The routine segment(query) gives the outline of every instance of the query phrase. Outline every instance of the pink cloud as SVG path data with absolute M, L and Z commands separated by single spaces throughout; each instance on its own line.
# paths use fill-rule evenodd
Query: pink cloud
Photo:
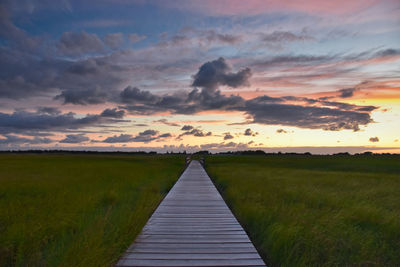
M 273 11 L 294 11 L 310 13 L 346 14 L 348 13 L 360 11 L 373 5 L 379 1 L 375 0 L 359 0 L 349 1 L 345 0 L 329 1 L 309 0 L 311 1 L 279 0 L 217 0 L 203 0 L 201 1 L 184 1 L 164 2 L 163 5 L 167 5 L 172 8 L 193 10 L 213 15 L 252 15 L 266 13 Z

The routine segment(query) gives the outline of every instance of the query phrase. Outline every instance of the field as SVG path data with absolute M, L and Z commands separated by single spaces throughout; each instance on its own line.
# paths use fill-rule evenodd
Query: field
M 209 156 L 206 161 L 207 170 L 230 207 L 255 244 L 260 253 L 269 266 L 399 266 L 400 260 L 400 156 L 318 156 L 296 155 L 272 155 L 270 156 Z
M 117 155 L 24 155 L 1 154 L 0 159 L 0 266 L 108 266 L 115 262 L 135 238 L 155 208 L 177 179 L 184 166 L 184 158 L 175 156 L 139 156 Z

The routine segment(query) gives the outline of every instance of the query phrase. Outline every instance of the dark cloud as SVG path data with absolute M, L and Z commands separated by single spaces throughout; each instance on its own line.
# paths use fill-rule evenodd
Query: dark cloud
M 21 137 L 13 135 L 8 135 L 4 134 L 3 137 L 5 138 L 0 138 L 0 145 L 22 144 L 47 144 L 52 143 L 55 141 L 48 138 L 44 138 L 40 137 L 29 138 Z
M 280 97 L 279 98 L 267 96 L 266 95 L 247 100 L 239 96 L 226 96 L 221 94 L 219 90 L 210 91 L 206 89 L 200 90 L 194 89 L 186 96 L 182 94 L 176 102 L 181 104 L 173 105 L 172 102 L 162 100 L 168 98 L 168 96 L 159 97 L 158 100 L 153 102 L 153 95 L 148 95 L 142 92 L 138 95 L 144 95 L 147 97 L 142 97 L 142 103 L 122 107 L 131 112 L 145 114 L 149 114 L 168 111 L 178 114 L 189 114 L 207 110 L 229 110 L 242 111 L 246 113 L 252 118 L 251 122 L 256 123 L 274 125 L 284 125 L 312 129 L 320 129 L 336 131 L 338 130 L 347 129 L 358 131 L 360 125 L 366 125 L 372 121 L 369 112 L 378 108 L 374 106 L 361 106 L 338 102 L 290 96 Z
M 89 138 L 87 137 L 83 134 L 69 134 L 71 135 L 66 135 L 66 138 L 60 141 L 60 143 L 69 143 L 74 144 L 81 143 L 89 141 Z
M 212 132 L 204 132 L 203 130 L 194 128 L 192 126 L 186 125 L 180 129 L 184 131 L 185 131 L 177 137 L 177 139 L 181 139 L 183 136 L 190 135 L 197 137 L 202 137 L 211 136 L 212 134 Z
M 32 60 L 34 71 L 45 72 L 46 78 L 38 73 L 38 77 L 31 78 L 28 69 L 24 71 L 28 74 L 22 78 L 14 76 L 13 81 L 21 84 L 21 90 L 10 90 L 11 79 L 2 85 L 1 77 L 13 77 L 7 73 L 13 72 L 14 67 L 0 67 L 5 72 L 0 72 L 0 97 L 3 92 L 16 94 L 8 97 L 22 97 L 22 95 L 29 95 L 31 91 L 55 88 L 59 88 L 62 92 L 55 98 L 62 99 L 64 103 L 83 104 L 95 104 L 107 102 L 115 102 L 120 103 L 119 110 L 108 111 L 102 115 L 95 115 L 87 116 L 85 123 L 77 124 L 80 119 L 71 114 L 68 124 L 48 127 L 48 129 L 70 129 L 70 127 L 84 127 L 101 123 L 107 118 L 106 114 L 111 114 L 108 119 L 116 118 L 123 115 L 121 110 L 134 114 L 151 114 L 163 112 L 169 112 L 175 114 L 192 114 L 203 111 L 212 110 L 240 111 L 245 113 L 253 123 L 276 125 L 285 125 L 313 129 L 336 130 L 347 129 L 358 130 L 360 125 L 365 125 L 373 121 L 368 113 L 378 107 L 370 106 L 361 106 L 318 99 L 291 97 L 278 97 L 262 96 L 247 100 L 237 95 L 226 95 L 221 93 L 217 86 L 224 85 L 235 87 L 248 85 L 251 70 L 247 68 L 235 73 L 223 58 L 204 63 L 193 77 L 193 84 L 195 88 L 190 91 L 178 91 L 171 94 L 157 95 L 132 86 L 127 87 L 121 91 L 117 91 L 118 85 L 124 81 L 120 73 L 129 73 L 129 68 L 113 65 L 110 60 L 102 57 L 71 62 L 63 61 L 53 61 L 44 68 L 36 61 Z M 8 62 L 18 62 L 20 57 L 14 59 L 4 51 L 0 56 L 6 58 Z M 188 131 L 188 134 L 199 136 L 201 133 Z M 62 119 L 66 120 L 67 114 L 58 114 Z M 34 117 L 50 115 L 42 112 Z M 7 126 L 8 131 L 14 132 L 15 128 Z M 5 127 L 0 124 L 0 128 L 4 131 Z M 38 128 L 32 124 L 33 129 Z
M 67 113 L 54 113 L 52 114 L 39 112 L 16 111 L 10 114 L 8 113 L 0 113 L 0 133 L 6 134 L 11 133 L 39 132 L 56 131 L 63 131 L 71 129 L 78 129 L 90 126 L 100 126 L 104 123 L 112 123 L 121 122 L 121 120 L 101 115 L 93 114 L 89 114 L 83 117 L 76 116 L 76 114 L 71 112 Z
M 0 47 L 0 60 L 3 64 L 0 65 L 0 98 L 25 99 L 35 96 L 42 96 L 51 97 L 58 93 L 57 99 L 64 100 L 64 103 L 83 104 L 101 103 L 107 101 L 114 101 L 121 85 L 125 80 L 131 67 L 127 66 L 116 65 L 113 61 L 105 57 L 91 58 L 74 61 L 58 58 L 47 57 L 42 60 L 39 55 L 28 55 L 24 52 L 3 47 Z
M 101 142 L 110 143 L 121 143 L 136 142 L 140 142 L 147 143 L 156 140 L 164 138 L 168 138 L 171 137 L 171 133 L 158 134 L 158 131 L 153 130 L 149 129 L 139 133 L 135 136 L 133 136 L 129 134 L 120 134 L 119 136 L 115 135 L 111 137 L 106 138 Z
M 58 108 L 52 107 L 39 107 L 37 110 L 38 113 L 48 114 L 53 115 L 57 115 L 61 113 L 61 112 Z
M 119 136 L 115 135 L 111 137 L 108 137 L 101 142 L 110 143 L 123 143 L 132 142 L 133 136 L 129 134 L 120 134 Z
M 353 96 L 355 91 L 358 89 L 355 88 L 347 88 L 339 90 L 340 94 L 340 97 L 343 98 L 348 98 Z
M 321 129 L 335 131 L 344 129 L 359 130 L 360 125 L 366 125 L 372 121 L 369 113 L 378 107 L 372 106 L 361 106 L 338 102 L 330 101 L 323 99 L 314 99 L 302 97 L 287 96 L 281 97 L 271 97 L 266 95 L 247 100 L 239 96 L 232 95 L 228 96 L 224 95 L 217 88 L 218 85 L 224 84 L 237 85 L 226 81 L 227 76 L 231 77 L 239 73 L 230 73 L 230 68 L 222 57 L 217 60 L 211 61 L 202 65 L 194 76 L 193 86 L 203 88 L 200 90 L 195 88 L 188 93 L 183 93 L 171 95 L 158 96 L 136 88 L 129 88 L 120 95 L 125 95 L 125 99 L 129 99 L 136 104 L 122 107 L 133 113 L 149 114 L 167 111 L 178 114 L 190 114 L 207 110 L 232 110 L 245 112 L 253 120 L 250 122 L 271 125 L 284 125 L 312 129 Z M 189 132 L 185 133 L 194 135 L 197 131 Z M 342 91 L 346 96 L 350 93 L 346 91 Z
M 160 100 L 160 97 L 153 94 L 148 91 L 143 91 L 135 87 L 128 86 L 120 93 L 120 97 L 122 102 L 125 103 L 135 103 L 148 104 L 152 104 L 156 103 L 156 101 Z
M 258 132 L 254 132 L 249 128 L 245 130 L 244 135 L 247 136 L 254 136 L 258 135 Z
M 119 118 L 123 118 L 125 113 L 125 111 L 123 110 L 117 110 L 117 108 L 112 108 L 114 109 L 105 109 L 101 114 L 102 117 Z
M 377 137 L 372 137 L 368 139 L 370 140 L 368 141 L 373 142 L 379 142 L 379 138 Z
M 114 101 L 117 99 L 116 95 L 118 94 L 117 89 L 123 82 L 125 80 L 124 73 L 128 73 L 129 67 L 116 65 L 105 58 L 91 58 L 83 60 L 77 61 L 70 65 L 66 68 L 59 71 L 58 75 L 54 81 L 53 80 L 54 85 L 61 89 L 61 93 L 55 98 L 64 100 L 64 103 L 78 104 L 82 105 L 103 103 L 109 101 Z
M 190 125 L 184 125 L 181 129 L 181 130 L 186 131 L 192 130 L 194 127 Z
M 345 129 L 350 129 L 358 132 L 360 125 L 366 125 L 373 121 L 368 113 L 351 110 L 341 109 L 337 107 L 333 108 L 313 106 L 271 103 L 270 101 L 263 101 L 257 98 L 246 101 L 246 106 L 243 110 L 253 118 L 253 122 L 262 124 L 296 126 L 294 127 L 313 129 L 321 129 L 335 131 Z
M 288 133 L 286 130 L 282 129 L 277 129 L 276 132 L 279 133 Z
M 400 49 L 393 49 L 389 48 L 391 49 L 386 49 L 378 51 L 372 56 L 374 57 L 387 57 L 396 56 L 400 55 Z
M 232 139 L 235 137 L 233 136 L 228 132 L 229 133 L 225 133 L 224 136 L 224 138 L 222 139 L 227 140 Z
M 97 88 L 92 88 L 94 89 L 78 90 L 64 90 L 61 94 L 56 96 L 55 99 L 63 99 L 65 104 L 67 103 L 84 105 L 91 104 L 97 104 L 104 103 L 108 98 L 108 97 L 107 93 Z
M 56 91 L 55 87 L 54 79 L 63 64 L 58 60 L 42 60 L 37 57 L 18 50 L 0 46 L 0 73 L 0 98 L 21 99 L 25 99 L 32 96 L 43 95 Z
M 130 104 L 121 107 L 134 114 L 150 114 L 167 111 L 178 114 L 191 114 L 206 110 L 213 110 L 217 109 L 222 110 L 232 110 L 234 107 L 243 106 L 245 101 L 239 96 L 232 95 L 228 96 L 223 95 L 219 90 L 215 90 L 201 89 L 203 90 L 194 89 L 189 92 L 175 92 L 175 94 L 159 96 L 146 91 L 141 90 L 135 87 L 128 87 L 121 92 L 120 97 L 122 102 Z
M 24 4 L 18 3 L 13 6 L 14 3 L 14 1 L 2 1 L 0 4 L 0 39 L 6 40 L 6 42 L 20 49 L 31 52 L 35 50 L 42 45 L 43 41 L 42 38 L 38 37 L 29 36 L 27 32 L 21 28 L 17 26 L 12 20 L 13 16 L 11 9 L 18 9 L 16 6 L 21 6 Z M 9 7 L 14 6 L 12 8 Z
M 220 57 L 219 59 L 212 61 L 207 62 L 202 65 L 199 70 L 194 76 L 194 80 L 192 86 L 196 87 L 200 87 L 211 90 L 215 90 L 220 85 L 226 85 L 234 88 L 242 86 L 249 86 L 249 79 L 252 74 L 250 69 L 246 68 L 241 70 L 236 73 L 231 72 L 231 68 L 226 62 L 224 58 Z
M 165 133 L 158 136 L 160 138 L 168 138 L 173 136 L 169 133 Z
M 60 53 L 65 55 L 72 56 L 80 56 L 85 54 L 100 53 L 104 51 L 105 49 L 103 42 L 100 40 L 96 34 L 92 34 L 85 32 L 64 32 L 61 36 L 59 41 L 57 44 L 57 48 Z

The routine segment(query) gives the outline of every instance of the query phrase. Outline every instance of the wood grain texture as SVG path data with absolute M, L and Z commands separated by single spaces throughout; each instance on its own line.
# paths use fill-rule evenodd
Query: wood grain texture
M 139 235 L 116 265 L 119 266 L 266 266 L 257 252 L 247 235 L 226 204 L 199 162 L 192 161 L 151 217 Z

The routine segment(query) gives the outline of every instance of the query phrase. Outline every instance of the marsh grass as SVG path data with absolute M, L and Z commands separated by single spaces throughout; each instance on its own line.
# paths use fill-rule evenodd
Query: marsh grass
M 207 170 L 230 207 L 252 239 L 263 258 L 271 266 L 399 266 L 400 260 L 400 156 L 336 156 L 276 155 L 274 156 L 212 156 L 207 158 Z
M 184 166 L 183 158 L 175 156 L 84 155 L 22 155 L 2 154 L 0 158 L 0 266 L 109 266 L 114 263 L 132 242 L 158 204 L 176 181 Z

